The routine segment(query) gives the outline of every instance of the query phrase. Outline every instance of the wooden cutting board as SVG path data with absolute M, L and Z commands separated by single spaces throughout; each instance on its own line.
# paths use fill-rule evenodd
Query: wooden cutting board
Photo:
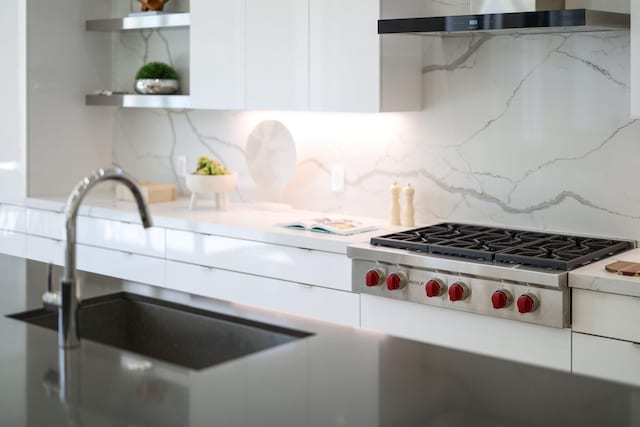
M 608 272 L 614 273 L 627 276 L 640 276 L 640 263 L 623 261 L 616 261 L 616 262 L 606 265 L 605 268 Z

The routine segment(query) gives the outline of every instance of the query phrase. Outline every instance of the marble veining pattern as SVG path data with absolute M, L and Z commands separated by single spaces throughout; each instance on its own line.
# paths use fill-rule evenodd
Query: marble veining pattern
M 640 179 L 640 161 L 637 155 L 640 125 L 629 117 L 629 32 L 620 32 L 533 35 L 480 35 L 448 38 L 432 37 L 425 38 L 424 83 L 424 111 L 405 113 L 363 114 L 133 110 L 119 110 L 115 121 L 114 160 L 142 180 L 178 183 L 184 192 L 183 181 L 176 177 L 172 159 L 179 154 L 186 155 L 191 167 L 199 155 L 213 155 L 240 174 L 239 188 L 234 200 L 255 201 L 265 198 L 247 170 L 245 151 L 248 135 L 263 120 L 277 120 L 285 124 L 295 139 L 298 163 L 296 173 L 283 192 L 283 200 L 294 207 L 385 218 L 388 206 L 388 186 L 395 180 L 415 186 L 417 220 L 421 222 L 443 219 L 640 239 L 640 196 L 633 181 Z M 138 65 L 155 55 L 175 63 L 188 54 L 184 36 L 139 33 L 122 42 L 119 59 L 125 63 L 135 57 Z M 333 165 L 346 165 L 346 188 L 344 193 L 330 192 L 330 173 Z M 124 64 L 114 72 L 116 80 L 126 74 Z

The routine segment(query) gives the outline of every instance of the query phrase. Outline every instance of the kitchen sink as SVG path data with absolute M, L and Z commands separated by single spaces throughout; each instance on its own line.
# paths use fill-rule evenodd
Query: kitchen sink
M 217 313 L 147 297 L 123 292 L 85 300 L 81 303 L 79 311 L 79 332 L 81 339 L 93 341 L 191 369 L 198 370 L 313 335 L 312 334 Z M 12 315 L 8 317 L 53 330 L 58 330 L 58 313 L 43 308 Z

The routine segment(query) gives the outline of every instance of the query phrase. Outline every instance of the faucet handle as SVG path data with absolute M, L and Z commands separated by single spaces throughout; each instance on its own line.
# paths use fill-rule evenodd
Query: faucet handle
M 49 311 L 57 311 L 60 305 L 60 298 L 58 293 L 52 290 L 52 270 L 53 266 L 50 262 L 47 267 L 47 290 L 42 296 L 42 301 L 45 309 Z

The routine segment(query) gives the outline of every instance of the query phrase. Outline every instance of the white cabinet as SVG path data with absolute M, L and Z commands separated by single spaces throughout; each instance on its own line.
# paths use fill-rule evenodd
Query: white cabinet
M 192 19 L 190 36 L 191 104 L 192 108 L 221 109 L 254 109 L 307 110 L 309 102 L 309 87 L 308 0 L 248 0 L 244 1 L 230 0 L 191 0 L 190 6 Z
M 307 110 L 309 106 L 309 0 L 246 0 L 246 109 L 253 110 L 273 109 L 278 110 Z
M 13 256 L 20 257 L 26 257 L 26 234 L 5 230 L 0 229 L 0 253 Z
M 640 341 L 640 298 L 603 292 L 580 289 L 572 289 L 572 326 L 573 330 L 572 339 L 573 348 L 572 357 L 572 368 L 575 373 L 640 385 L 640 372 L 637 368 L 640 363 L 640 346 L 636 343 Z
M 359 326 L 359 295 L 348 292 L 344 292 L 248 274 L 171 261 L 167 261 L 167 287 L 179 291 L 258 307 L 350 326 Z
M 130 253 L 82 245 L 77 245 L 77 265 L 78 269 L 89 272 L 106 275 L 126 280 L 157 286 L 165 286 L 165 260 L 157 258 Z
M 640 298 L 634 297 L 580 289 L 572 289 L 572 328 L 574 332 L 578 332 L 630 341 L 640 342 Z
M 64 241 L 48 238 L 30 235 L 26 235 L 26 256 L 28 259 L 56 265 L 63 265 L 64 261 Z
M 158 258 L 164 258 L 165 254 L 165 229 L 158 227 L 152 227 L 145 230 L 140 223 L 130 223 L 119 221 L 79 216 L 77 220 L 77 239 L 78 243 L 111 249 L 122 251 L 128 253 L 146 255 Z
M 351 0 L 347 2 L 336 0 L 310 0 L 310 109 L 315 111 L 364 112 L 420 110 L 422 106 L 422 38 L 409 35 L 389 35 L 381 37 L 377 34 L 377 22 L 381 17 L 380 0 Z
M 0 205 L 0 253 L 15 256 L 22 257 L 26 256 L 26 211 L 23 207 L 8 205 Z
M 554 328 L 429 306 L 362 294 L 361 299 L 361 327 L 405 338 L 516 361 L 567 371 L 571 370 L 571 329 Z
M 574 373 L 628 383 L 638 386 L 640 382 L 640 345 L 632 342 L 578 333 L 572 333 L 573 342 L 572 367 Z
M 246 1 L 230 0 L 191 0 L 190 62 L 191 108 L 240 110 L 245 108 L 246 96 L 245 84 L 246 76 Z
M 191 38 L 190 43 L 191 97 L 192 107 L 205 109 L 296 110 L 347 112 L 369 112 L 419 110 L 422 106 L 422 38 L 408 35 L 393 35 L 381 37 L 377 34 L 377 22 L 380 17 L 381 0 L 270 0 L 191 0 Z
M 64 231 L 65 231 L 65 217 L 63 213 L 54 211 L 35 209 L 27 209 L 26 214 L 26 230 L 28 234 L 33 235 L 50 238 L 58 240 L 62 240 L 66 238 Z
M 273 278 L 347 291 L 351 291 L 351 262 L 346 255 L 246 240 L 175 230 L 167 230 L 166 241 L 168 259 Z

